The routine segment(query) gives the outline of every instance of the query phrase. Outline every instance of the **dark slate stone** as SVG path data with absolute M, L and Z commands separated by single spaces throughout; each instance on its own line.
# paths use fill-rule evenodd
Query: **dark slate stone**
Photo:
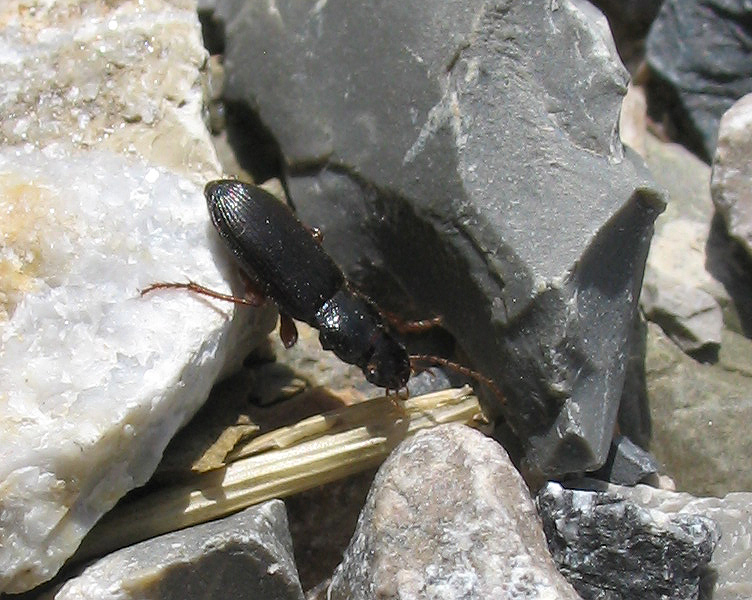
M 499 383 L 509 399 L 506 407 L 490 394 L 483 400 L 492 417 L 503 413 L 526 446 L 528 463 L 547 474 L 591 470 L 605 461 L 623 383 L 629 336 L 654 219 L 664 206 L 639 159 L 624 153 L 615 127 L 628 76 L 616 56 L 604 17 L 587 2 L 566 0 L 553 3 L 527 2 L 434 1 L 409 4 L 393 0 L 374 6 L 337 0 L 312 4 L 288 1 L 240 3 L 228 0 L 216 9 L 226 24 L 226 94 L 230 101 L 252 107 L 280 143 L 291 198 L 303 220 L 325 230 L 324 245 L 360 288 L 374 296 L 382 307 L 420 317 L 439 315 L 473 366 Z
M 594 473 L 595 477 L 620 485 L 634 485 L 659 472 L 660 466 L 657 460 L 652 454 L 633 443 L 629 438 L 617 434 L 612 442 L 611 448 L 606 462 L 601 469 Z
M 280 500 L 273 500 L 222 519 L 173 532 L 121 549 L 94 562 L 54 593 L 54 600 L 76 600 L 113 597 L 164 600 L 195 598 L 206 600 L 233 598 L 262 598 L 266 600 L 304 600 L 293 557 L 292 543 L 288 529 L 284 503 Z
M 709 163 L 715 151 L 719 123 L 723 114 L 735 101 L 752 90 L 752 4 L 747 0 L 666 0 L 651 28 L 647 41 L 647 61 L 658 78 L 658 84 L 651 87 L 651 113 L 666 110 L 674 122 L 678 138 Z
M 632 73 L 636 71 L 644 57 L 644 44 L 647 33 L 652 22 L 658 13 L 663 0 L 591 0 L 605 14 L 609 22 L 621 58 Z
M 670 514 L 644 508 L 611 492 L 564 489 L 560 484 L 550 482 L 539 492 L 536 501 L 551 552 L 561 571 L 584 599 L 613 600 L 633 599 L 637 600 L 698 599 L 700 578 L 705 566 L 709 563 L 718 540 L 718 527 L 711 519 L 698 515 L 678 513 Z

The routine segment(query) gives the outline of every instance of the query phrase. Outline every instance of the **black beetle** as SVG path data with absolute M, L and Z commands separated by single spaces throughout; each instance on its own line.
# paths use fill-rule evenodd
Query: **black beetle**
M 302 321 L 317 329 L 322 348 L 333 351 L 342 361 L 359 366 L 369 382 L 391 391 L 404 388 L 411 373 L 410 359 L 405 348 L 391 333 L 373 302 L 351 288 L 342 272 L 321 246 L 315 235 L 301 223 L 288 207 L 264 189 L 235 180 L 219 180 L 208 182 L 204 191 L 213 224 L 237 260 L 248 280 L 250 290 L 246 300 L 220 294 L 194 283 L 156 283 L 141 291 L 142 295 L 155 289 L 174 287 L 184 288 L 219 298 L 258 306 L 268 296 L 278 305 L 281 320 L 280 333 L 286 348 L 295 343 L 297 333 L 292 319 Z
M 351 287 L 341 270 L 323 249 L 315 233 L 302 224 L 287 206 L 262 188 L 235 180 L 218 180 L 207 183 L 204 191 L 212 222 L 227 246 L 236 258 L 247 280 L 248 290 L 245 299 L 219 293 L 195 283 L 155 283 L 142 290 L 142 295 L 153 290 L 167 288 L 182 288 L 224 300 L 257 306 L 269 297 L 278 305 L 280 316 L 280 335 L 285 346 L 290 347 L 296 342 L 297 334 L 293 319 L 305 322 L 318 330 L 322 348 L 333 351 L 342 361 L 359 366 L 368 381 L 387 390 L 399 390 L 405 387 L 415 363 L 424 363 L 444 366 L 486 384 L 504 402 L 503 394 L 491 380 L 473 370 L 443 358 L 429 355 L 408 355 L 404 345 L 393 336 L 383 316 L 387 315 L 400 331 L 415 331 L 436 325 L 442 320 L 438 317 L 424 321 L 400 322 L 394 316 L 379 310 L 371 300 Z

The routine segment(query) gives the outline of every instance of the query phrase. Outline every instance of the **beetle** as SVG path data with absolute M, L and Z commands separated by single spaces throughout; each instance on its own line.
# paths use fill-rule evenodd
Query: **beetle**
M 195 283 L 155 283 L 140 291 L 142 295 L 157 289 L 182 288 L 224 300 L 258 306 L 268 297 L 276 303 L 280 314 L 280 335 L 285 346 L 291 347 L 298 338 L 294 320 L 305 322 L 319 331 L 319 340 L 324 349 L 333 351 L 344 362 L 358 366 L 368 381 L 389 391 L 404 388 L 417 362 L 445 366 L 487 384 L 498 395 L 502 394 L 492 381 L 477 372 L 443 358 L 426 355 L 408 355 L 406 348 L 393 334 L 391 325 L 402 331 L 414 331 L 437 325 L 441 318 L 401 323 L 380 309 L 368 297 L 354 289 L 341 270 L 323 248 L 316 232 L 305 226 L 284 203 L 262 188 L 236 180 L 225 179 L 207 182 L 204 192 L 212 223 L 239 265 L 247 281 L 248 290 L 245 299 L 216 292 Z

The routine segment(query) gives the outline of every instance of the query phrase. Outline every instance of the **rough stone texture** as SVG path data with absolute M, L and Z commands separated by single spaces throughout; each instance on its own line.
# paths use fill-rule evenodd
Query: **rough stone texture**
M 669 200 L 665 213 L 658 218 L 646 268 L 645 285 L 668 290 L 680 285 L 687 289 L 685 299 L 689 302 L 695 293 L 710 294 L 719 305 L 724 316 L 719 349 L 703 364 L 681 353 L 658 327 L 651 324 L 645 333 L 636 333 L 645 348 L 644 368 L 631 370 L 622 406 L 631 407 L 629 416 L 620 420 L 621 432 L 642 444 L 647 445 L 679 487 L 700 495 L 722 495 L 730 491 L 752 489 L 752 471 L 748 458 L 751 449 L 744 424 L 751 419 L 752 342 L 742 334 L 750 334 L 752 284 L 729 251 L 729 243 L 719 234 L 718 219 L 713 219 L 713 206 L 710 197 L 710 168 L 680 145 L 662 143 L 647 134 L 645 157 L 658 182 L 667 189 Z M 672 328 L 664 321 L 660 324 L 671 334 Z M 652 433 L 652 441 L 645 434 Z
M 654 103 L 666 107 L 676 126 L 676 136 L 710 163 L 715 150 L 719 121 L 726 110 L 738 99 L 752 91 L 752 62 L 748 59 L 752 51 L 752 23 L 749 0 L 665 0 L 648 36 L 646 58 L 660 83 L 652 87 Z
M 717 364 L 702 364 L 684 354 L 653 324 L 648 324 L 646 367 L 647 391 L 650 406 L 653 438 L 650 449 L 676 483 L 678 488 L 700 495 L 722 495 L 731 491 L 752 490 L 752 466 L 748 458 L 752 455 L 752 442 L 746 425 L 752 421 L 752 340 L 727 330 L 723 334 Z
M 646 318 L 660 325 L 673 341 L 683 350 L 689 353 L 707 349 L 717 349 L 721 341 L 721 331 L 723 324 L 723 317 L 721 307 L 713 296 L 703 290 L 677 282 L 670 285 L 666 280 L 658 280 L 652 276 L 646 278 L 643 285 L 640 301 Z
M 229 292 L 233 272 L 208 221 L 201 185 L 220 171 L 201 117 L 204 52 L 193 4 L 153 0 L 32 2 L 11 0 L 0 3 L 0 69 L 3 73 L 0 103 L 0 482 L 0 591 L 19 592 L 52 577 L 89 529 L 125 492 L 146 482 L 171 436 L 199 408 L 220 371 L 236 366 L 273 324 L 273 312 L 242 311 L 179 292 L 140 297 L 138 290 L 155 281 L 192 279 Z
M 593 3 L 607 16 L 621 59 L 633 74 L 637 69 L 644 56 L 645 37 L 652 22 L 658 13 L 663 0 L 594 0 Z
M 711 518 L 718 525 L 721 534 L 709 565 L 708 577 L 704 578 L 702 598 L 711 598 L 715 600 L 747 600 L 752 597 L 752 492 L 738 492 L 730 493 L 721 498 L 697 498 L 689 494 L 657 489 L 649 486 L 639 485 L 632 488 L 617 487 L 615 493 L 648 509 L 654 509 L 667 514 L 696 514 Z
M 387 598 L 445 598 L 488 599 L 577 598 L 576 594 L 557 571 L 548 553 L 539 520 L 525 484 L 501 446 L 478 432 L 463 426 L 448 425 L 420 432 L 400 445 L 381 467 L 376 477 L 352 540 L 329 588 L 329 600 Z
M 506 415 L 526 444 L 530 464 L 554 474 L 596 468 L 606 459 L 624 376 L 624 355 L 654 219 L 663 203 L 632 154 L 625 157 L 615 127 L 628 75 L 617 60 L 604 18 L 585 2 L 473 2 L 381 3 L 377 11 L 358 3 L 218 2 L 215 17 L 226 22 L 226 97 L 253 108 L 278 141 L 285 162 L 290 196 L 304 221 L 324 227 L 324 245 L 350 276 L 386 308 L 417 316 L 438 314 L 476 368 L 502 384 L 510 400 Z M 486 406 L 493 415 L 503 409 L 488 396 Z
M 617 435 L 614 439 L 607 461 L 595 476 L 615 484 L 626 485 L 634 485 L 660 472 L 660 466 L 654 456 L 638 446 L 625 436 Z
M 710 560 L 718 538 L 717 525 L 710 519 L 699 515 L 681 514 L 666 515 L 658 511 L 646 509 L 613 493 L 567 489 L 551 481 L 538 494 L 536 502 L 542 517 L 550 549 L 561 571 L 584 599 L 619 600 L 626 598 L 639 598 L 645 600 L 698 599 L 701 571 Z
M 287 526 L 284 503 L 278 499 L 249 508 L 233 516 L 170 533 L 117 551 L 88 566 L 81 574 L 70 580 L 53 596 L 54 600 L 98 600 L 104 598 L 116 598 L 120 600 L 180 600 L 188 598 L 205 600 L 235 598 L 257 598 L 267 600 L 303 600 L 303 595 L 292 554 L 292 543 Z
M 655 297 L 651 301 L 652 306 L 643 305 L 644 312 L 661 313 L 660 325 L 674 340 L 686 339 L 685 326 L 678 313 L 693 314 L 692 306 L 710 306 L 708 295 L 715 299 L 722 313 L 723 326 L 748 335 L 752 332 L 752 307 L 748 299 L 752 296 L 752 274 L 745 275 L 743 266 L 734 254 L 734 249 L 724 237 L 722 223 L 713 217 L 713 206 L 710 196 L 710 168 L 679 145 L 662 143 L 649 134 L 645 139 L 646 149 L 645 158 L 658 183 L 666 188 L 669 200 L 666 211 L 656 221 L 655 233 L 647 261 L 643 288 L 647 289 L 646 300 L 652 290 L 661 290 L 661 296 L 683 301 L 684 307 L 657 303 Z M 708 319 L 717 324 L 717 315 Z M 672 309 L 675 316 L 669 320 Z M 710 313 L 717 313 L 717 309 L 711 309 Z
M 721 120 L 717 147 L 714 159 L 711 180 L 711 191 L 714 204 L 725 220 L 730 235 L 741 243 L 752 259 L 752 159 L 752 94 L 748 94 L 738 101 L 726 112 Z
M 2 224 L 4 238 L 11 241 L 2 260 L 11 275 L 2 279 L 9 319 L 0 324 L 0 424 L 0 589 L 20 591 L 51 577 L 77 546 L 85 533 L 125 492 L 144 483 L 153 472 L 169 439 L 203 402 L 228 357 L 234 364 L 273 327 L 273 313 L 244 311 L 182 293 L 140 297 L 137 291 L 154 281 L 193 278 L 229 292 L 230 265 L 217 261 L 210 248 L 215 242 L 201 189 L 187 180 L 160 169 L 92 151 L 79 158 L 49 159 L 33 151 L 0 154 L 0 199 L 8 218 Z
M 40 148 L 59 145 L 69 149 L 84 150 L 96 147 L 122 155 L 147 158 L 155 164 L 183 174 L 201 183 L 218 174 L 217 160 L 202 120 L 205 85 L 206 56 L 193 0 L 125 0 L 114 3 L 103 0 L 63 0 L 52 2 L 41 0 L 4 0 L 0 6 L 0 62 L 3 74 L 3 93 L 0 97 L 0 143 L 13 145 L 30 143 Z

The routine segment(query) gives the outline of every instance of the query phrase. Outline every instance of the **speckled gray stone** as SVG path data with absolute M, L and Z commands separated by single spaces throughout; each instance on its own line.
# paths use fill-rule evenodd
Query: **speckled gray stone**
M 578 490 L 566 489 L 557 483 L 550 482 L 537 494 L 536 503 L 542 516 L 547 539 L 553 555 L 562 572 L 585 600 L 621 600 L 627 598 L 647 600 L 696 600 L 699 595 L 700 575 L 710 560 L 718 538 L 718 526 L 709 518 L 692 514 L 665 514 L 656 510 L 649 510 L 621 497 L 614 486 L 605 491 Z
M 526 486 L 505 452 L 496 442 L 465 426 L 446 425 L 420 432 L 400 445 L 381 467 L 375 479 L 351 542 L 340 565 L 335 572 L 329 591 L 330 600 L 351 600 L 413 598 L 461 598 L 466 600 L 554 598 L 576 600 L 578 596 L 556 569 L 548 552 L 538 517 Z
M 663 490 L 644 485 L 638 485 L 632 488 L 617 486 L 609 486 L 604 489 L 613 490 L 621 496 L 647 509 L 656 510 L 668 515 L 678 514 L 691 515 L 699 515 L 710 518 L 720 527 L 720 537 L 708 567 L 709 571 L 702 597 L 717 600 L 747 600 L 752 597 L 752 492 L 731 492 L 721 498 L 713 497 L 698 497 L 685 493 Z
M 95 562 L 76 577 L 68 581 L 54 596 L 54 600 L 98 600 L 104 598 L 117 598 L 121 600 L 181 600 L 186 598 L 206 600 L 234 598 L 257 598 L 267 600 L 303 600 L 303 595 L 293 557 L 292 543 L 287 525 L 284 503 L 280 500 L 273 500 L 226 518 L 170 533 L 117 551 Z

